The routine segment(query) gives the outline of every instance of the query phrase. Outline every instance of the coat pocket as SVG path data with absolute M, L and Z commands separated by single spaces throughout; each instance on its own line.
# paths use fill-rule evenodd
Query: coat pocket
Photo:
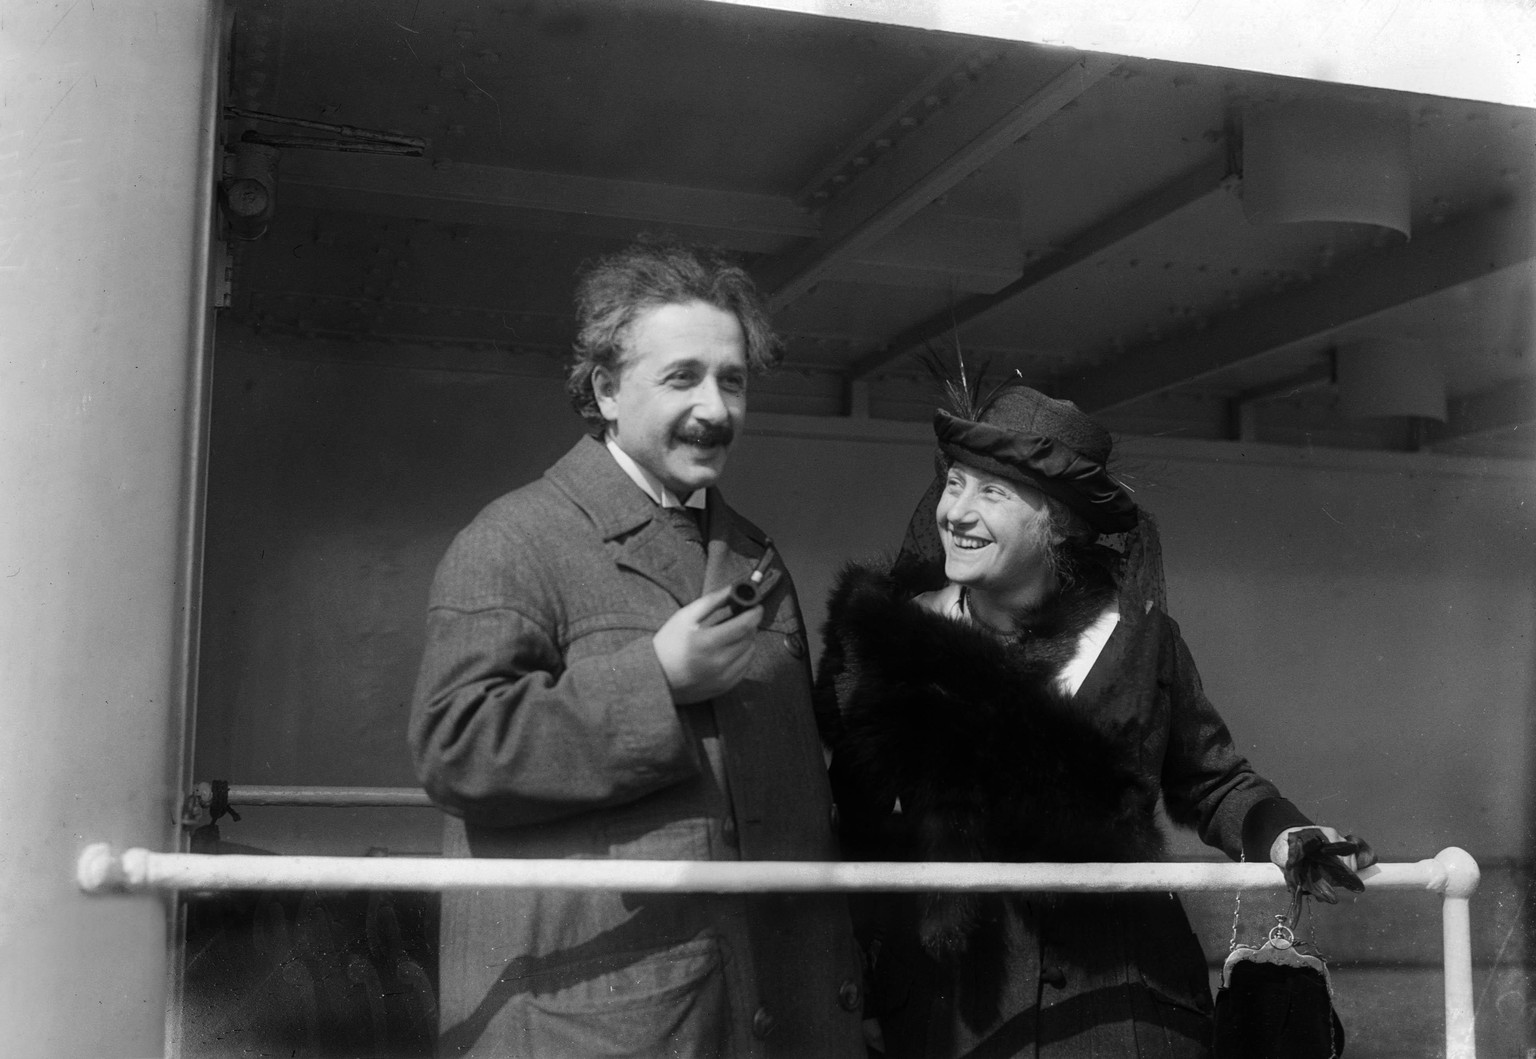
M 602 832 L 608 856 L 624 859 L 665 860 L 711 860 L 709 840 L 709 821 L 700 817 L 670 818 L 653 814 L 637 813 L 624 816 L 604 826 Z
M 717 939 L 704 937 L 644 955 L 614 971 L 604 973 L 562 990 L 528 997 L 527 1038 L 529 1054 L 544 1057 L 587 1057 L 607 1059 L 671 1056 L 715 1056 L 729 1053 L 731 1023 L 724 971 Z

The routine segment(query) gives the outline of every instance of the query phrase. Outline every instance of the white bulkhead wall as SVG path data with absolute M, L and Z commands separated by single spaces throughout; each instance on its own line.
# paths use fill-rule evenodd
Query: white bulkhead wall
M 0 36 L 0 492 L 0 896 L 0 1016 L 6 1055 L 21 1058 L 163 1055 L 170 935 L 163 897 L 86 897 L 74 883 L 76 855 L 90 841 L 171 849 L 192 653 L 201 439 L 214 105 L 222 7 L 216 0 L 122 0 L 93 4 L 6 0 Z

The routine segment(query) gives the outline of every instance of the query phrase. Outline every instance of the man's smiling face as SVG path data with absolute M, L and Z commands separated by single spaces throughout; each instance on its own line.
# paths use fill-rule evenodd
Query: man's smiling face
M 621 449 L 680 499 L 716 482 L 723 470 L 730 446 L 744 421 L 748 372 L 745 336 L 735 315 L 703 301 L 656 306 L 640 312 L 627 330 L 624 356 L 616 375 L 600 367 L 593 372 L 593 386 L 599 409 L 608 423 L 608 433 Z

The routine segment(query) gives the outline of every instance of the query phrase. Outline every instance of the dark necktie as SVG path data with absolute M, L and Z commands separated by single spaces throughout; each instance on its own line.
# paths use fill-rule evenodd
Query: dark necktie
M 702 510 L 685 507 L 668 507 L 659 509 L 663 519 L 672 525 L 683 538 L 701 548 L 705 547 L 699 516 L 703 514 Z

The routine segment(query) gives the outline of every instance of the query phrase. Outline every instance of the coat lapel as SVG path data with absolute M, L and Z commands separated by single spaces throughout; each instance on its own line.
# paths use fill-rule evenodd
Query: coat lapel
M 609 548 L 617 565 L 631 570 L 663 587 L 682 606 L 699 597 L 703 587 L 703 571 L 697 546 L 683 539 L 660 518 L 653 515 L 645 526 L 620 540 L 610 540 Z
M 702 590 L 707 593 L 735 582 L 749 576 L 766 546 L 766 540 L 753 535 L 751 531 L 754 527 L 743 526 L 741 519 L 732 517 L 718 489 L 711 487 L 708 491 L 706 536 L 708 556 Z
M 685 541 L 660 517 L 658 508 L 621 469 L 601 442 L 586 436 L 546 472 L 546 476 L 589 516 L 608 546 L 616 564 L 649 579 L 667 591 L 680 606 L 749 575 L 768 543 L 755 528 L 732 516 L 718 488 L 708 489 L 706 538 L 707 558 L 701 571 L 695 546 Z
M 586 436 L 545 473 L 547 478 L 589 516 L 616 564 L 652 581 L 668 592 L 680 606 L 697 599 L 704 585 L 704 574 L 696 546 L 684 541 L 659 515 L 659 509 L 616 463 L 601 441 Z

